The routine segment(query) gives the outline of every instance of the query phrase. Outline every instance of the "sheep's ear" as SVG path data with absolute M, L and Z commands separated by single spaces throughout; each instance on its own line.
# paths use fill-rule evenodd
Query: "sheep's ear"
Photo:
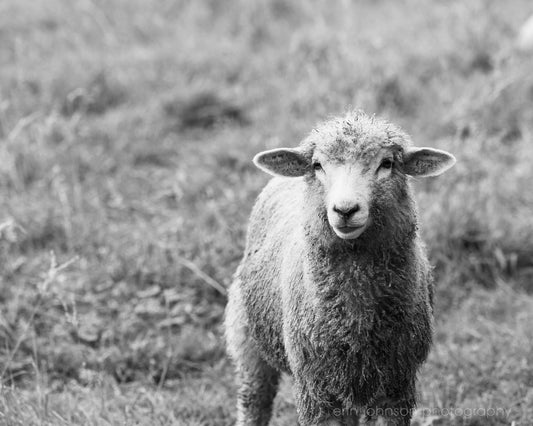
M 405 173 L 412 176 L 423 177 L 437 176 L 443 173 L 450 168 L 456 163 L 455 157 L 451 154 L 445 151 L 426 147 L 411 147 L 406 149 L 404 153 L 403 167 Z
M 274 176 L 295 177 L 303 176 L 309 170 L 310 166 L 309 162 L 299 149 L 282 148 L 259 152 L 253 159 L 254 164 L 260 169 Z

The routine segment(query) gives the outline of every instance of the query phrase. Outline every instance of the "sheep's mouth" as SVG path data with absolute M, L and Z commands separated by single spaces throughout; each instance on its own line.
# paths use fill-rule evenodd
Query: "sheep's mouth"
M 351 226 L 333 226 L 333 229 L 336 235 L 342 239 L 354 239 L 360 236 L 366 228 L 366 224 L 361 225 Z
M 360 225 L 358 226 L 348 226 L 336 227 L 337 230 L 344 234 L 348 234 L 354 231 L 363 227 L 365 225 Z

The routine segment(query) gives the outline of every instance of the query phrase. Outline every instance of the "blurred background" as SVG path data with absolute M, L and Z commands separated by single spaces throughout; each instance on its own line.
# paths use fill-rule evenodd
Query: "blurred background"
M 337 2 L 293 0 L 181 0 L 1 0 L 0 9 L 0 425 L 231 425 L 234 420 L 235 391 L 231 366 L 224 353 L 221 324 L 227 289 L 242 253 L 247 219 L 255 198 L 269 178 L 252 166 L 251 157 L 262 149 L 296 145 L 317 122 L 354 107 L 391 119 L 411 134 L 415 143 L 449 150 L 459 159 L 456 167 L 440 178 L 415 182 L 421 221 L 437 280 L 435 346 L 419 377 L 420 406 L 435 410 L 425 425 L 533 425 L 533 54 L 517 36 L 533 9 L 531 0 L 493 0 L 346 0 Z M 273 425 L 295 425 L 296 416 L 288 380 L 277 400 Z

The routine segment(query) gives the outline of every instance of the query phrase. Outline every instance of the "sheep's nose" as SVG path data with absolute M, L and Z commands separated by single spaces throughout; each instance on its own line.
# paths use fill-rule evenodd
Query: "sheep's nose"
M 333 206 L 333 211 L 335 212 L 341 216 L 345 219 L 349 218 L 360 210 L 360 206 L 357 202 L 357 204 L 351 205 Z

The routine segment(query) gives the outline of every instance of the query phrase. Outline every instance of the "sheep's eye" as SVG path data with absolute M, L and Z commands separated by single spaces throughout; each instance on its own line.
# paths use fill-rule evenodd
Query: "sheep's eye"
M 314 162 L 313 164 L 313 168 L 316 172 L 317 171 L 323 170 L 322 165 L 318 162 Z
M 391 169 L 393 165 L 393 160 L 389 158 L 386 158 L 381 162 L 380 167 L 386 169 Z

